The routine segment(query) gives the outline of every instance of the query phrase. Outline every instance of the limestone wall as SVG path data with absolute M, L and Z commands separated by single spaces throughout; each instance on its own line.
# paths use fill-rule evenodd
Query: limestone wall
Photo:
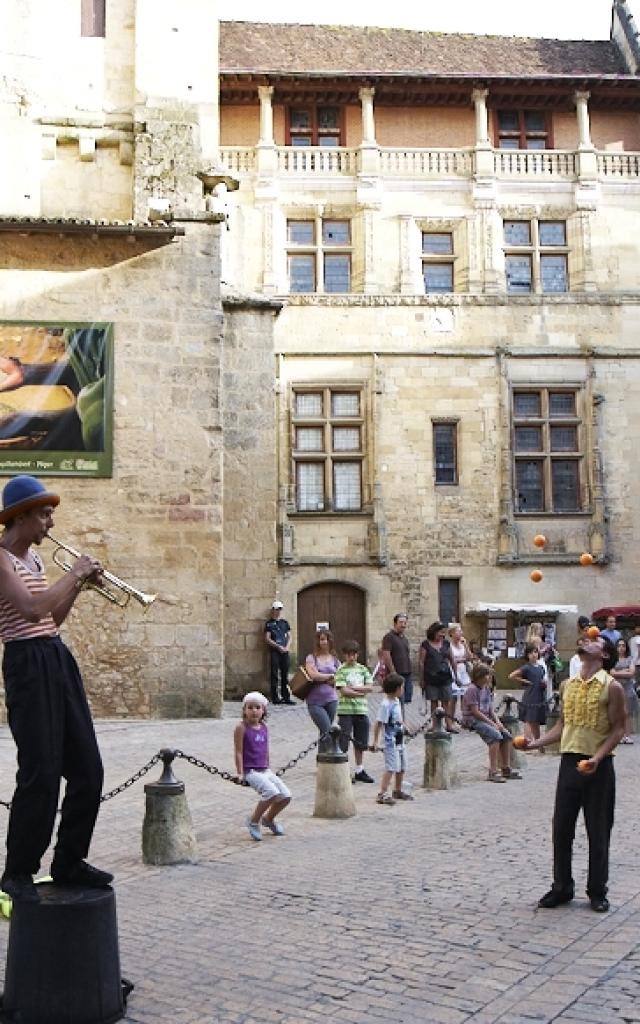
M 273 327 L 280 305 L 264 300 L 229 296 L 225 302 L 225 334 L 222 395 L 225 438 L 224 459 L 224 617 L 225 693 L 227 697 L 263 688 L 267 678 L 263 627 L 272 602 L 278 594 L 277 532 L 278 482 L 277 462 L 278 438 L 275 423 L 274 358 Z
M 124 613 L 93 595 L 82 595 L 65 631 L 81 663 L 94 710 L 99 715 L 197 716 L 220 713 L 222 693 L 222 427 L 219 400 L 222 330 L 219 294 L 212 271 L 218 260 L 218 225 L 188 227 L 186 238 L 155 248 L 111 240 L 5 237 L 0 278 L 0 319 L 113 321 L 115 326 L 115 400 L 114 471 L 112 480 L 47 480 L 60 490 L 62 501 L 56 516 L 56 533 L 77 549 L 94 552 L 112 572 L 145 591 L 158 593 L 158 599 L 146 613 L 133 602 Z

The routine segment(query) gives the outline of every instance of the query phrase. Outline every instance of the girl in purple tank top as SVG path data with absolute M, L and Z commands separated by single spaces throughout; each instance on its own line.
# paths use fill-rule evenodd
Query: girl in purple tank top
M 276 836 L 284 835 L 283 826 L 274 819 L 291 801 L 290 791 L 269 767 L 269 752 L 268 729 L 265 723 L 268 701 L 260 692 L 252 692 L 245 695 L 242 704 L 242 720 L 234 729 L 234 750 L 237 775 L 245 781 L 259 794 L 260 799 L 252 815 L 246 820 L 251 838 L 256 841 L 262 841 L 261 824 Z

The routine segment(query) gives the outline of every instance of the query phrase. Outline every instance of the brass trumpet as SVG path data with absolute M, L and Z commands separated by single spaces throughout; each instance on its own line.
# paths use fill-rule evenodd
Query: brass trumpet
M 95 583 L 87 582 L 87 586 L 117 606 L 124 608 L 132 597 L 142 605 L 145 610 L 156 600 L 157 595 L 144 593 L 106 570 L 102 570 L 100 575 L 104 583 Z M 81 553 L 47 533 L 47 538 L 54 544 L 53 561 L 65 572 L 70 572 L 73 566 L 58 553 L 64 551 L 76 559 L 80 557 Z

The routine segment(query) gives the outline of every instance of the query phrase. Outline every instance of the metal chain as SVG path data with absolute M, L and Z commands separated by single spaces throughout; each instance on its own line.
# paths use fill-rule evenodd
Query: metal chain
M 423 724 L 413 731 L 409 731 L 406 735 L 406 743 L 408 743 L 415 738 L 421 734 L 429 730 L 432 724 L 432 720 L 428 717 Z
M 196 767 L 201 768 L 213 775 L 218 775 L 224 780 L 240 786 L 248 786 L 247 782 L 235 775 L 227 771 L 222 770 L 180 750 L 176 748 L 173 752 L 175 758 L 181 758 Z
M 324 736 L 322 736 L 315 740 L 306 748 L 293 758 L 284 766 L 277 770 L 275 773 L 279 778 L 287 771 L 303 759 L 317 747 Z
M 127 789 L 149 772 L 153 766 L 161 760 L 160 755 L 156 753 L 146 764 L 133 775 L 124 782 L 107 793 L 102 795 L 101 799 L 101 803 L 111 799 Z

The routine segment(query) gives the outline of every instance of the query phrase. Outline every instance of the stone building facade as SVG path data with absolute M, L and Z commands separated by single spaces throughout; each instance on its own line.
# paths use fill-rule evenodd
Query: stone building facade
M 632 451 L 640 427 L 639 266 L 636 227 L 640 226 L 640 97 L 635 30 L 626 3 L 614 2 L 611 41 L 577 42 L 448 36 L 392 30 L 222 22 L 220 39 L 220 154 L 241 185 L 228 199 L 229 231 L 224 240 L 223 278 L 237 290 L 283 303 L 276 320 L 272 391 L 267 387 L 268 365 L 257 352 L 252 372 L 265 374 L 264 384 L 250 380 L 260 426 L 243 453 L 242 478 L 263 481 L 244 524 L 244 541 L 234 562 L 237 628 L 227 632 L 225 653 L 228 675 L 253 686 L 265 677 L 260 627 L 274 595 L 282 600 L 301 656 L 308 651 L 316 624 L 328 621 L 340 640 L 355 634 L 369 663 L 395 612 L 407 611 L 415 645 L 434 618 L 461 618 L 468 638 L 492 640 L 487 605 L 505 624 L 494 645 L 505 652 L 516 642 L 515 628 L 537 618 L 555 624 L 562 652 L 571 653 L 577 615 L 604 605 L 637 603 L 639 487 Z M 588 570 L 578 563 L 583 551 L 595 556 Z M 532 544 L 538 532 L 548 537 L 543 551 Z M 540 584 L 529 579 L 534 567 L 544 574 Z
M 107 322 L 115 326 L 114 469 L 110 479 L 46 479 L 63 496 L 56 518 L 56 534 L 74 547 L 95 553 L 113 573 L 158 598 L 146 612 L 133 601 L 124 613 L 94 595 L 83 595 L 66 628 L 81 662 L 94 712 L 104 715 L 196 716 L 220 713 L 223 675 L 223 491 L 224 433 L 221 378 L 223 370 L 223 311 L 220 290 L 220 214 L 205 194 L 214 189 L 217 142 L 217 10 L 205 0 L 188 0 L 180 6 L 160 0 L 116 0 L 101 2 L 32 0 L 1 6 L 0 132 L 5 158 L 0 173 L 0 320 L 36 323 Z

